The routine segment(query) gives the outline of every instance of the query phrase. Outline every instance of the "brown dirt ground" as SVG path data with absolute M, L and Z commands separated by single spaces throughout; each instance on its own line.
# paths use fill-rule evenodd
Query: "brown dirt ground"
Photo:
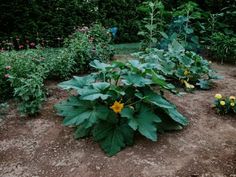
M 20 119 L 13 105 L 8 114 L 0 125 L 0 177 L 7 177 L 214 177 L 236 177 L 236 116 L 231 116 L 223 117 L 216 114 L 211 108 L 214 94 L 219 93 L 227 95 L 236 94 L 236 68 L 232 66 L 227 66 L 213 65 L 225 79 L 216 81 L 216 85 L 211 91 L 196 91 L 195 94 L 187 94 L 181 97 L 168 94 L 167 97 L 177 105 L 180 111 L 189 118 L 191 124 L 182 131 L 160 135 L 158 142 L 152 142 L 141 137 L 136 137 L 135 145 L 125 149 L 113 157 L 107 157 L 92 139 L 74 140 L 73 135 L 73 128 L 63 127 L 61 124 L 62 118 L 56 115 L 53 109 L 53 105 L 63 99 L 68 95 L 56 87 L 56 83 L 50 83 L 48 87 L 51 94 L 44 106 L 41 114 L 35 118 Z

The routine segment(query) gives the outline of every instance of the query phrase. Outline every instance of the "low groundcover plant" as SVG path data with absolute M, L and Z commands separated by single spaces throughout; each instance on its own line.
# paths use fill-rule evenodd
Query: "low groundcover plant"
M 156 74 L 153 69 L 155 66 L 149 63 L 141 63 L 136 60 L 132 60 L 125 63 L 119 62 L 114 62 L 111 64 L 106 64 L 95 60 L 90 65 L 99 71 L 86 76 L 80 77 L 75 76 L 71 80 L 60 83 L 59 86 L 66 90 L 74 89 L 78 94 L 71 96 L 66 100 L 54 105 L 59 115 L 64 117 L 63 125 L 76 127 L 75 136 L 77 138 L 92 136 L 94 140 L 98 142 L 103 150 L 110 156 L 114 155 L 126 146 L 133 144 L 134 134 L 137 132 L 149 139 L 153 141 L 157 141 L 157 132 L 162 132 L 170 130 L 178 130 L 188 124 L 188 120 L 180 113 L 177 110 L 174 104 L 170 103 L 163 95 L 163 90 L 167 90 L 171 91 L 174 89 L 173 85 L 167 83 L 164 78 Z M 157 86 L 160 92 L 154 92 L 153 86 Z
M 224 98 L 221 94 L 217 94 L 215 95 L 214 108 L 216 109 L 217 113 L 221 114 L 225 114 L 236 113 L 236 100 L 235 96 L 225 97 Z

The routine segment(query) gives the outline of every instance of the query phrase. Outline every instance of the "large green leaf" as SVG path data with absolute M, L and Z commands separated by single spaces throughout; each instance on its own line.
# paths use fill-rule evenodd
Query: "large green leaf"
M 144 136 L 153 141 L 156 141 L 157 139 L 157 135 L 156 131 L 157 131 L 155 123 L 160 123 L 161 121 L 161 120 L 157 115 L 153 113 L 151 109 L 150 109 L 146 106 L 142 105 L 138 113 L 136 115 L 133 110 L 134 109 L 129 108 L 125 108 L 121 113 L 122 118 L 123 117 L 125 117 L 129 120 L 128 124 L 133 130 L 137 130 Z
M 157 66 L 153 63 L 140 63 L 140 61 L 138 60 L 130 60 L 129 63 L 132 69 L 137 69 L 135 70 L 144 72 L 148 69 L 152 69 L 156 67 Z
M 143 90 L 142 88 L 143 94 L 139 93 L 140 94 L 136 94 L 134 95 L 141 99 L 142 99 L 159 107 L 164 108 L 175 108 L 175 106 L 162 97 L 162 96 L 155 92 L 153 91 L 149 89 L 151 88 L 145 87 Z
M 80 100 L 76 97 L 70 97 L 69 99 L 60 103 L 55 106 L 60 115 L 65 117 L 64 121 L 63 119 L 63 124 L 66 125 L 79 125 L 83 124 L 84 128 L 88 128 L 92 126 L 96 123 L 97 119 L 106 119 L 110 111 L 110 109 L 105 106 L 100 105 L 96 105 L 90 101 L 86 101 Z
M 195 85 L 197 85 L 202 89 L 206 90 L 210 89 L 212 82 L 211 84 L 210 80 L 201 79 L 197 80 L 200 81 Z
M 76 89 L 84 87 L 85 85 L 89 85 L 94 82 L 95 82 L 95 77 L 92 75 L 87 75 L 89 76 L 80 77 L 74 76 L 74 78 L 68 81 L 63 82 L 57 85 L 60 87 L 67 90 L 70 89 Z
M 179 58 L 180 63 L 181 63 L 186 67 L 190 67 L 192 63 L 193 65 L 194 61 L 189 57 L 185 55 L 180 57 Z
M 106 71 L 107 69 L 111 67 L 111 65 L 103 63 L 98 60 L 95 60 L 91 62 L 90 65 L 91 66 L 97 69 L 102 71 Z
M 159 75 L 153 70 L 151 70 L 152 80 L 154 84 L 156 84 L 161 87 L 166 89 L 173 90 L 175 89 L 175 86 L 166 82 L 165 79 L 166 78 L 162 78 L 164 77 Z
M 106 82 L 100 82 L 98 83 L 93 83 L 91 86 L 82 88 L 81 89 L 77 89 L 78 93 L 79 93 L 81 101 L 82 100 L 86 100 L 93 101 L 99 98 L 103 99 L 101 100 L 106 100 L 107 98 L 111 96 L 111 95 L 104 93 L 102 93 L 110 87 L 110 84 Z
M 162 61 L 160 66 L 159 67 L 161 71 L 165 76 L 170 75 L 172 75 L 174 72 L 176 65 L 174 62 L 170 61 Z
M 174 40 L 173 41 L 168 47 L 169 52 L 172 53 L 177 54 L 175 53 L 180 53 L 185 51 L 184 47 L 178 42 L 179 41 Z
M 109 88 L 110 84 L 111 83 L 103 82 L 99 82 L 97 83 L 93 83 L 92 85 L 95 90 L 100 91 L 104 91 L 105 89 Z
M 90 134 L 91 128 L 86 128 L 82 125 L 78 126 L 75 132 L 75 138 L 77 139 L 86 137 Z
M 138 74 L 133 74 L 129 73 L 129 74 L 121 77 L 123 78 L 122 82 L 127 85 L 133 85 L 137 87 L 145 87 L 143 86 L 148 85 L 152 84 L 152 80 L 145 78 Z
M 83 100 L 88 100 L 93 101 L 100 98 L 103 100 L 105 100 L 109 97 L 111 96 L 107 94 L 96 93 L 92 93 L 94 94 L 84 95 L 79 98 Z
M 171 108 L 169 109 L 165 109 L 165 111 L 170 117 L 171 118 L 175 121 L 182 125 L 187 125 L 188 123 L 188 122 L 187 118 L 182 115 L 182 114 L 178 112 L 176 108 Z
M 139 93 L 134 95 L 141 99 L 142 99 L 159 107 L 160 108 L 162 108 L 167 114 L 167 115 L 175 121 L 181 124 L 182 125 L 187 125 L 188 123 L 188 122 L 187 118 L 183 116 L 183 115 L 178 112 L 175 105 L 169 102 L 160 95 L 147 88 L 142 91 L 144 92 L 143 94 Z
M 94 127 L 93 132 L 93 136 L 95 140 L 96 141 L 100 144 L 101 148 L 110 156 L 114 155 L 117 153 L 128 144 L 129 146 L 131 142 L 129 139 L 133 140 L 133 135 L 134 131 L 126 124 L 119 125 L 110 123 L 105 121 L 102 121 Z

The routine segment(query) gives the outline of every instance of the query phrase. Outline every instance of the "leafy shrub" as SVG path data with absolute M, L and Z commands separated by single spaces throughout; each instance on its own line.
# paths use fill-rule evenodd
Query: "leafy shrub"
M 212 37 L 211 35 L 211 40 L 212 44 L 209 47 L 211 53 L 213 57 L 221 60 L 221 63 L 226 62 L 231 62 L 236 63 L 236 36 L 228 35 L 222 34 L 224 33 L 216 32 L 218 33 L 213 33 Z
M 106 29 L 101 26 L 101 25 L 96 24 L 91 27 L 92 28 L 85 27 L 79 28 L 71 37 L 66 43 L 65 47 L 66 47 L 68 51 L 69 52 L 65 53 L 67 59 L 68 55 L 67 53 L 70 53 L 69 60 L 70 60 L 74 61 L 75 65 L 74 66 L 74 72 L 84 73 L 90 70 L 89 63 L 95 58 L 102 61 L 107 61 L 112 57 L 113 53 L 113 51 L 110 44 L 109 44 L 111 39 Z
M 173 19 L 166 32 L 167 33 L 161 32 L 162 37 L 163 37 L 160 42 L 157 46 L 162 49 L 166 50 L 168 49 L 168 45 L 172 43 L 175 40 L 182 44 L 181 45 L 187 50 L 192 51 L 197 51 L 200 49 L 199 38 L 194 34 L 194 30 L 191 26 L 188 21 L 189 20 L 187 17 L 183 16 L 179 16 L 174 18 Z
M 59 114 L 65 118 L 63 124 L 67 126 L 72 126 L 76 127 L 75 138 L 81 138 L 92 135 L 94 140 L 98 142 L 103 150 L 110 156 L 114 155 L 127 145 L 133 145 L 134 133 L 137 132 L 149 139 L 153 141 L 157 141 L 157 132 L 163 132 L 169 130 L 175 130 L 180 129 L 188 123 L 187 119 L 177 111 L 175 105 L 166 100 L 161 91 L 163 89 L 173 90 L 172 85 L 168 83 L 154 71 L 155 65 L 148 63 L 140 63 L 136 60 L 131 60 L 126 63 L 118 62 L 111 64 L 105 64 L 96 60 L 90 64 L 99 71 L 86 76 L 80 77 L 75 76 L 72 80 L 66 81 L 59 84 L 60 87 L 67 90 L 73 89 L 77 91 L 77 95 L 69 97 L 68 99 L 57 104 L 55 107 Z M 159 86 L 160 93 L 154 91 L 152 85 Z
M 26 113 L 32 115 L 38 112 L 41 105 L 44 99 L 43 87 L 44 69 L 40 64 L 40 56 L 35 52 L 30 51 L 20 52 L 13 51 L 11 52 L 6 52 L 1 55 L 8 59 L 5 62 L 9 68 L 7 71 L 7 78 L 4 78 L 10 83 L 9 90 L 14 91 L 14 96 L 19 102 L 19 109 L 22 114 Z
M 60 53 L 56 50 L 44 50 L 39 49 L 35 50 L 28 50 L 17 52 L 18 51 L 5 52 L 1 53 L 0 57 L 3 58 L 3 63 L 0 70 L 0 75 L 3 79 L 0 79 L 1 85 L 1 98 L 8 96 L 6 99 L 8 99 L 13 96 L 16 98 L 19 103 L 18 107 L 21 114 L 23 115 L 27 114 L 29 115 L 33 115 L 39 112 L 43 102 L 46 98 L 45 94 L 44 81 L 47 78 L 51 78 L 56 76 L 64 71 L 68 71 L 66 67 L 68 61 L 63 62 L 56 56 Z M 64 66 L 60 73 L 54 74 L 54 71 L 60 71 L 61 66 L 62 62 Z
M 224 97 L 220 94 L 216 94 L 215 97 L 214 106 L 217 112 L 217 113 L 222 114 L 231 114 L 236 113 L 236 101 L 235 96 L 225 97 Z
M 59 49 L 39 49 L 18 51 L 4 52 L 0 54 L 1 59 L 0 62 L 0 74 L 1 102 L 13 95 L 19 102 L 19 109 L 22 114 L 26 114 L 33 115 L 39 112 L 41 105 L 46 98 L 44 84 L 45 79 L 64 79 L 70 77 L 72 73 L 84 73 L 90 71 L 89 63 L 95 58 L 99 60 L 103 59 L 107 62 L 110 58 L 113 51 L 109 44 L 110 41 L 110 37 L 106 30 L 100 25 L 94 25 L 91 29 L 88 28 L 84 31 L 77 31 L 68 41 L 65 48 Z
M 158 49 L 152 48 L 154 49 L 149 49 L 145 52 L 141 52 L 134 55 L 140 58 L 140 59 L 155 65 L 155 69 L 158 73 L 175 82 L 180 82 L 185 85 L 187 89 L 193 89 L 196 85 L 203 89 L 209 89 L 211 86 L 211 80 L 216 78 L 214 71 L 210 67 L 210 63 L 194 52 L 190 51 L 186 51 L 181 44 L 174 40 L 172 44 L 168 45 L 168 50 L 166 51 Z

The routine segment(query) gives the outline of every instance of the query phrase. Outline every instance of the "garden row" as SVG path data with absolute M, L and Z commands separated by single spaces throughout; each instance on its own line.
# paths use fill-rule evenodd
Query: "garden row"
M 110 36 L 107 34 L 107 30 L 99 25 L 95 25 L 89 29 L 87 28 L 78 29 L 66 42 L 64 48 L 52 49 L 45 49 L 41 48 L 29 50 L 5 52 L 0 53 L 0 94 L 1 96 L 0 101 L 2 102 L 14 96 L 19 102 L 19 109 L 22 114 L 26 114 L 33 115 L 39 112 L 41 106 L 46 97 L 46 92 L 44 82 L 47 79 L 65 79 L 69 77 L 74 73 L 87 73 L 91 69 L 87 66 L 91 60 L 95 58 L 104 61 L 108 61 L 112 55 L 112 48 L 108 44 L 110 40 Z

